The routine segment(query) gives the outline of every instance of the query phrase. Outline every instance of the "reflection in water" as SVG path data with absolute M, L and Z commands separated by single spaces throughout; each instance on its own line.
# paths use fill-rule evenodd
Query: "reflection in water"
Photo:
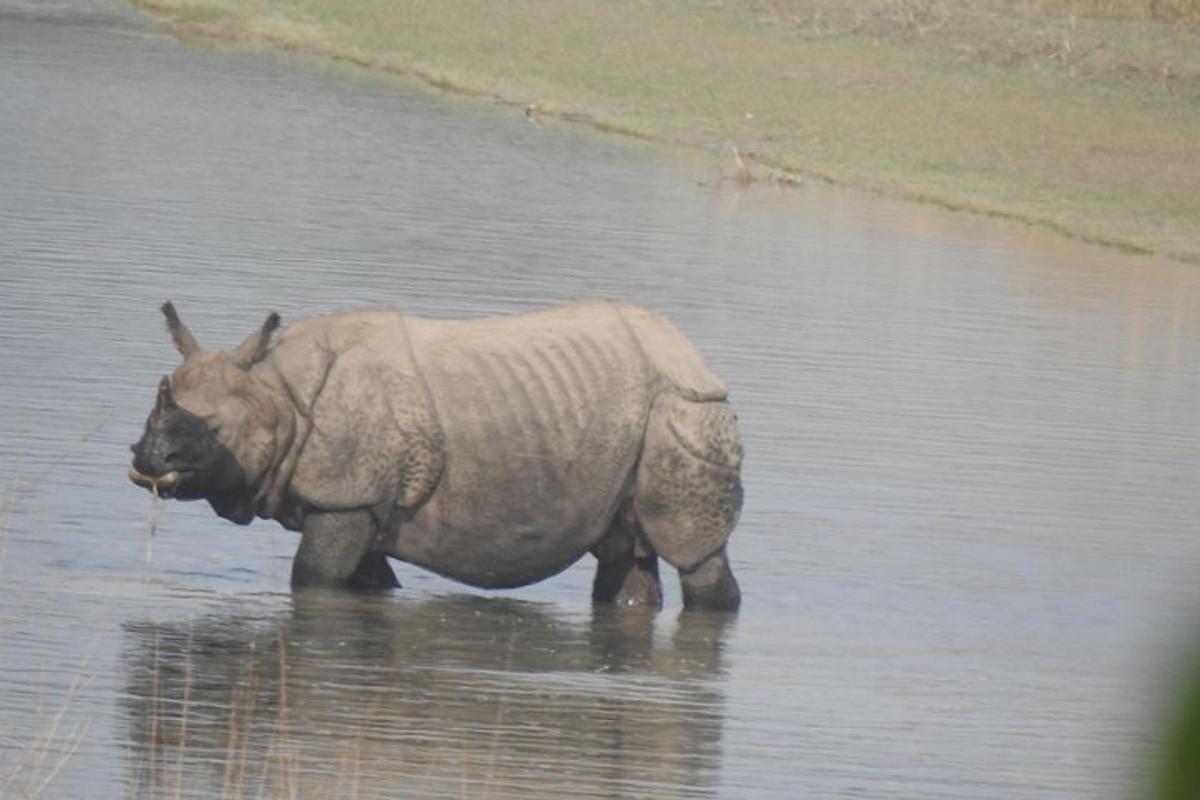
M 712 679 L 721 671 L 722 640 L 728 616 L 682 613 L 668 638 L 655 631 L 672 624 L 651 614 L 596 609 L 583 625 L 563 618 L 549 606 L 512 600 L 458 596 L 411 602 L 316 593 L 296 597 L 290 612 L 266 620 L 244 615 L 207 617 L 192 623 L 135 623 L 125 626 L 126 714 L 133 787 L 137 796 L 236 796 L 363 797 L 386 796 L 453 797 L 714 796 L 720 761 L 723 695 Z

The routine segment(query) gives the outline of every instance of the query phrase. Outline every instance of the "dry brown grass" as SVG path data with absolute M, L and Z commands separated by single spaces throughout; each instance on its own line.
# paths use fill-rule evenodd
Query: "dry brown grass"
M 88 720 L 71 720 L 71 712 L 81 693 L 92 680 L 89 665 L 96 642 L 92 642 L 66 690 L 57 701 L 57 706 L 47 714 L 37 731 L 17 750 L 14 758 L 0 771 L 0 796 L 28 800 L 51 796 L 50 790 L 56 778 L 74 756 L 88 732 Z

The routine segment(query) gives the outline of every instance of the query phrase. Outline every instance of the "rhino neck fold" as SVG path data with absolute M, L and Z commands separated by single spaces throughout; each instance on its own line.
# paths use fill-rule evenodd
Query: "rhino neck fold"
M 301 403 L 298 395 L 284 377 L 273 369 L 255 369 L 256 376 L 270 392 L 277 410 L 273 456 L 270 464 L 255 489 L 254 498 L 255 513 L 260 517 L 278 519 L 288 527 L 298 527 L 298 521 L 290 520 L 296 513 L 290 512 L 281 517 L 288 485 L 312 428 L 312 406 L 315 402 L 316 394 L 306 403 Z M 322 386 L 335 359 L 331 354 L 328 362 L 323 371 Z

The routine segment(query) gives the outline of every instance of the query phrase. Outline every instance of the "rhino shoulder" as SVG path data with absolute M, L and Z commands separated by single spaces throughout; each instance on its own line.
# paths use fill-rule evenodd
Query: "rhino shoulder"
M 264 366 L 272 370 L 290 398 L 299 420 L 295 446 L 296 458 L 289 491 L 312 505 L 327 509 L 393 505 L 411 507 L 429 496 L 444 464 L 442 433 L 425 381 L 411 350 L 405 318 L 397 312 L 357 312 L 302 320 L 288 328 L 272 350 Z
M 650 365 L 656 373 L 686 399 L 703 402 L 725 400 L 728 395 L 728 386 L 710 368 L 696 348 L 671 321 L 659 313 L 643 307 L 613 302 L 612 308 L 620 315 L 638 342 Z

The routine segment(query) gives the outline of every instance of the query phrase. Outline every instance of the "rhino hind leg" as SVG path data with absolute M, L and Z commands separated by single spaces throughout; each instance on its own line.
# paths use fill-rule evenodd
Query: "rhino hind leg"
M 680 580 L 685 608 L 733 611 L 739 607 L 741 595 L 739 585 L 730 568 L 724 546 L 718 551 L 712 554 L 693 569 L 686 571 L 680 570 Z
M 610 603 L 622 606 L 642 606 L 659 607 L 662 603 L 661 585 L 658 572 L 657 556 L 653 555 L 645 558 L 637 558 L 631 553 L 609 562 L 603 562 L 598 566 L 593 585 L 593 601 L 597 603 Z
M 637 524 L 631 504 L 626 503 L 618 514 L 605 537 L 591 550 L 599 562 L 593 584 L 593 602 L 629 606 L 661 607 L 662 595 L 657 555 L 649 545 Z
M 291 584 L 293 588 L 321 586 L 362 590 L 373 590 L 393 588 L 399 585 L 384 555 L 372 548 L 375 537 L 375 524 L 368 510 L 331 512 L 312 511 L 304 518 L 302 539 L 292 564 Z
M 740 478 L 742 451 L 735 415 L 730 406 L 724 401 L 695 402 L 670 393 L 656 399 L 648 422 L 634 490 L 634 513 L 651 547 L 679 571 L 685 607 L 733 610 L 740 604 L 740 590 L 730 568 L 725 547 L 740 512 L 743 494 Z

